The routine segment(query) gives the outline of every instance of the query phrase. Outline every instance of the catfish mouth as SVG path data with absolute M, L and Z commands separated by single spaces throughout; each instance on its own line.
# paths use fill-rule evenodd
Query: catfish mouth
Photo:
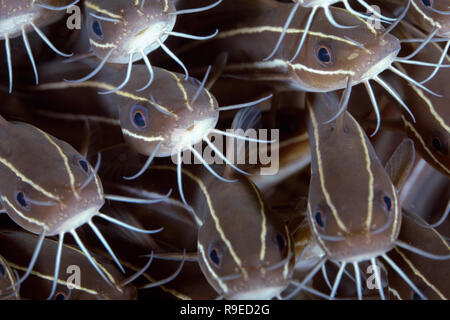
M 34 13 L 28 13 L 26 14 L 25 14 L 13 17 L 0 21 L 0 35 L 3 36 L 4 34 L 13 35 L 19 32 L 22 28 L 23 27 L 28 26 L 30 25 L 30 21 L 34 21 L 36 14 Z
M 211 130 L 215 128 L 219 117 L 210 117 L 200 121 L 196 121 L 187 128 L 185 129 L 178 129 L 174 130 L 170 138 L 172 149 L 176 153 L 180 149 L 183 151 L 189 148 L 187 146 L 192 146 L 202 141 L 202 139 L 207 137 Z
M 140 52 L 142 50 L 146 55 L 160 47 L 158 41 L 163 42 L 170 36 L 166 33 L 171 31 L 174 27 L 176 19 L 174 15 L 171 19 L 167 21 L 165 20 L 154 23 L 141 29 L 131 36 L 130 40 L 126 41 L 123 46 L 123 50 L 129 54 L 134 54 L 140 57 L 137 60 L 141 59 Z
M 78 228 L 86 223 L 92 219 L 99 211 L 103 204 L 99 206 L 92 207 L 81 212 L 67 219 L 52 232 L 52 234 L 48 234 L 48 236 L 57 235 L 64 233 L 69 232 Z
M 400 49 L 396 49 L 388 55 L 374 65 L 365 73 L 361 76 L 361 78 L 360 82 L 368 81 L 369 80 L 373 79 L 377 76 L 382 72 L 390 67 L 395 60 L 397 56 Z

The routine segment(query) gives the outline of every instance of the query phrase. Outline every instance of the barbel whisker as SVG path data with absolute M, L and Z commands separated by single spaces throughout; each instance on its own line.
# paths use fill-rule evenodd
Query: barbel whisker
M 331 294 L 330 295 L 330 296 L 332 300 L 335 296 L 340 283 L 342 278 L 342 275 L 344 271 L 347 264 L 346 262 L 342 262 L 339 267 L 339 270 L 334 282 Z
M 60 266 L 61 257 L 63 244 L 64 238 L 64 232 L 59 235 L 57 251 L 55 259 L 54 279 L 53 277 L 53 279 L 51 292 L 47 299 L 48 300 L 52 299 L 55 293 L 58 282 Z
M 199 96 L 200 94 L 203 90 L 210 74 L 212 67 L 213 66 L 209 65 L 206 71 L 202 81 L 196 92 L 193 97 L 191 101 L 191 105 L 194 104 L 194 103 Z
M 138 288 L 141 289 L 147 289 L 152 288 L 158 286 L 164 285 L 168 283 L 174 279 L 180 274 L 185 263 L 185 259 L 183 259 L 179 265 L 177 269 L 173 274 L 166 278 Z M 185 256 L 185 249 L 183 255 Z
M 359 26 L 345 26 L 338 23 L 334 18 L 328 5 L 324 5 L 326 6 L 322 6 L 329 23 L 336 28 L 347 29 L 357 28 Z
M 77 4 L 80 0 L 74 0 L 71 4 L 59 7 L 57 6 L 53 6 L 45 4 L 39 2 L 35 2 L 36 5 L 43 8 L 54 11 L 62 11 L 66 10 L 71 7 Z
M 140 50 L 140 53 L 149 72 L 149 79 L 147 83 L 144 87 L 141 88 L 136 90 L 136 92 L 140 92 L 143 91 L 149 87 L 152 83 L 154 79 L 154 71 L 152 66 L 147 56 L 144 52 L 142 48 L 138 50 Z
M 317 6 L 314 6 L 308 18 L 307 23 L 304 29 L 301 40 L 293 57 L 288 61 L 292 63 L 297 57 L 299 54 L 302 48 L 307 36 L 313 20 L 318 8 Z
M 445 65 L 432 63 L 421 61 L 411 60 L 407 60 L 403 58 L 398 58 L 393 61 L 400 63 L 405 64 L 417 65 L 426 67 L 445 68 L 450 68 L 450 65 Z M 444 56 L 445 58 L 445 55 Z
M 247 107 L 250 107 L 256 105 L 272 98 L 273 96 L 273 94 L 271 94 L 267 96 L 257 100 L 245 103 L 234 105 L 227 106 L 221 107 L 218 108 L 219 111 L 227 111 L 231 110 L 240 109 Z
M 214 3 L 210 5 L 203 7 L 190 9 L 180 10 L 173 12 L 169 12 L 169 15 L 178 15 L 196 13 L 206 11 L 211 9 L 219 5 L 223 0 L 219 0 Z
M 195 40 L 208 40 L 214 38 L 219 32 L 219 30 L 217 28 L 216 30 L 213 34 L 206 36 L 197 36 L 184 33 L 177 32 L 171 31 L 166 31 L 165 34 L 172 36 L 177 37 Z
M 364 83 L 365 87 L 371 101 L 377 119 L 377 123 L 376 127 L 374 131 L 370 136 L 371 137 L 375 136 L 378 131 L 379 131 L 381 124 L 381 117 L 377 101 L 375 95 L 368 79 Z
M 205 141 L 212 150 L 220 156 L 224 161 L 226 163 L 232 167 L 235 170 L 245 175 L 249 176 L 252 175 L 240 169 L 236 166 L 216 147 L 214 145 L 209 139 L 205 138 L 202 140 Z
M 101 153 L 99 152 L 97 156 L 97 160 L 94 169 L 91 174 L 86 180 L 80 188 L 79 190 L 81 191 L 94 179 L 97 174 L 100 167 L 101 161 Z
M 265 61 L 269 60 L 273 57 L 280 47 L 280 46 L 295 15 L 297 11 L 300 6 L 300 2 L 296 2 L 294 6 L 289 15 L 283 27 L 282 31 L 274 48 L 270 54 L 265 58 L 262 60 Z
M 408 0 L 408 2 L 405 8 L 398 18 L 397 18 L 395 22 L 390 25 L 383 33 L 383 37 L 387 34 L 391 32 L 394 28 L 398 26 L 398 25 L 405 17 L 410 7 L 411 3 L 412 0 Z
M 129 60 L 126 73 L 126 76 L 123 82 L 117 87 L 111 90 L 107 91 L 97 92 L 100 94 L 104 94 L 102 95 L 114 93 L 122 89 L 128 82 L 130 80 L 133 63 L 133 54 L 130 54 L 129 56 Z
M 362 289 L 361 280 L 360 271 L 359 267 L 358 262 L 353 262 L 354 270 L 355 270 L 356 286 L 357 290 L 358 300 L 362 300 L 363 298 L 362 293 Z
M 317 264 L 308 274 L 303 280 L 301 283 L 299 283 L 291 282 L 297 286 L 297 288 L 287 296 L 282 299 L 287 300 L 289 300 L 299 293 L 302 289 L 304 289 L 305 284 L 311 280 L 320 269 L 325 262 L 327 258 L 323 257 L 324 258 L 321 258 Z
M 344 236 L 332 236 L 319 233 L 317 233 L 317 236 L 326 241 L 334 242 L 338 242 L 346 240 Z
M 395 68 L 392 66 L 391 65 L 388 69 L 395 73 L 404 79 L 410 82 L 418 87 L 435 96 L 438 97 L 442 98 L 443 96 L 432 91 L 418 82 L 413 79 L 407 75 L 403 73 L 399 70 Z
M 327 263 L 323 264 L 321 268 L 322 274 L 327 285 L 330 290 L 332 289 L 332 286 L 329 280 L 328 274 L 326 268 L 326 264 Z
M 241 277 L 243 275 L 240 273 L 235 273 L 233 274 L 221 277 L 220 278 L 221 281 L 225 282 L 235 280 Z
M 143 199 L 128 197 L 120 196 L 116 195 L 106 194 L 104 196 L 105 199 L 113 201 L 129 203 L 142 204 L 153 204 L 165 201 L 171 195 L 172 191 L 172 189 L 170 189 L 168 193 L 164 196 L 160 198 L 156 199 Z
M 449 260 L 450 258 L 450 254 L 448 255 L 439 255 L 433 254 L 415 247 L 408 244 L 402 241 L 398 240 L 394 243 L 398 246 L 406 250 L 410 251 L 423 257 L 428 258 L 434 260 Z
M 385 296 L 384 291 L 382 285 L 381 276 L 379 271 L 381 271 L 376 263 L 376 259 L 372 257 L 371 260 L 372 267 L 374 268 L 375 278 L 379 292 L 381 300 L 385 300 Z
M 97 67 L 90 73 L 84 77 L 80 79 L 76 80 L 72 80 L 64 79 L 64 81 L 71 83 L 80 83 L 86 81 L 90 79 L 100 72 L 103 67 L 106 63 L 109 58 L 112 54 L 114 52 L 115 48 L 112 48 L 105 56 Z
M 384 20 L 391 21 L 393 22 L 397 20 L 396 18 L 390 18 L 385 16 L 381 14 L 373 8 L 363 0 L 357 0 L 357 2 L 361 4 L 368 12 L 370 12 L 377 17 L 382 19 Z
M 119 260 L 106 240 L 103 236 L 99 229 L 98 229 L 92 221 L 93 220 L 90 220 L 89 219 L 88 224 L 96 235 L 105 248 L 113 259 L 119 268 L 122 273 L 125 273 L 125 271 Z
M 403 279 L 423 300 L 427 300 L 427 299 L 422 293 L 414 284 L 408 277 L 401 269 L 401 268 L 396 265 L 395 262 L 390 259 L 386 254 L 382 254 L 382 256 L 388 263 Z
M 100 20 L 108 22 L 118 23 L 122 22 L 121 20 L 113 18 L 106 17 L 98 15 L 92 12 L 88 13 L 93 17 Z
M 443 15 L 450 15 L 450 11 L 443 11 L 436 9 L 431 6 L 429 7 L 428 8 L 428 9 L 436 13 Z
M 209 165 L 198 152 L 198 151 L 193 148 L 194 147 L 189 146 L 188 149 L 189 150 L 193 153 L 196 158 L 200 160 L 204 167 L 212 174 L 221 181 L 229 183 L 238 181 L 237 179 L 231 180 L 227 179 L 222 177 L 213 170 Z
M 141 170 L 134 175 L 129 177 L 125 177 L 124 175 L 123 179 L 128 180 L 133 180 L 138 178 L 139 177 L 148 169 L 156 155 L 160 148 L 162 144 L 162 141 L 160 141 L 156 146 L 150 155 L 147 159 L 144 165 L 144 166 L 140 169 Z
M 411 117 L 414 123 L 416 123 L 416 120 L 413 114 L 406 104 L 403 101 L 397 92 L 388 84 L 384 81 L 378 76 L 374 76 L 373 79 L 375 81 L 383 87 L 393 98 L 399 102 L 402 107 L 406 110 Z
M 447 52 L 450 47 L 450 39 L 446 44 L 446 45 L 440 58 L 438 64 L 430 76 L 429 76 L 424 80 L 420 82 L 420 84 L 424 84 L 431 80 L 438 72 L 441 67 L 443 67 L 443 65 L 442 64 L 447 54 Z
M 13 71 L 12 66 L 11 55 L 10 42 L 8 34 L 6 34 L 4 35 L 5 41 L 5 47 L 7 63 L 8 68 L 9 82 L 9 91 L 10 95 L 12 93 L 13 79 Z
M 222 135 L 232 137 L 238 139 L 247 141 L 251 142 L 262 143 L 274 143 L 277 141 L 275 140 L 266 140 L 254 139 L 249 137 L 243 136 L 238 135 L 223 131 L 217 129 L 213 129 L 209 132 L 214 133 L 216 133 Z
M 22 284 L 28 277 L 31 273 L 33 269 L 39 255 L 46 234 L 44 229 L 40 235 L 32 256 L 32 257 L 26 271 L 22 278 L 18 279 L 15 284 L 12 285 L 7 288 L 7 290 L 11 289 L 16 286 Z
M 153 260 L 154 256 L 153 250 L 150 255 L 149 261 L 146 264 L 143 268 L 131 276 L 127 279 L 123 280 L 119 285 L 121 287 L 123 287 L 129 284 L 141 276 L 150 266 Z
M 185 73 L 185 80 L 188 80 L 189 78 L 189 73 L 186 67 L 182 61 L 159 39 L 156 40 L 156 41 L 165 52 L 177 63 L 181 66 Z
M 187 202 L 184 195 L 182 184 L 182 170 L 181 165 L 182 167 L 181 153 L 181 149 L 179 149 L 177 153 L 177 180 L 179 192 L 182 202 L 184 203 L 186 207 L 190 207 L 187 203 Z
M 336 120 L 346 109 L 349 101 L 353 86 L 351 82 L 351 77 L 348 77 L 346 87 L 342 95 L 338 106 L 338 110 L 336 114 L 330 119 L 327 121 L 323 122 L 323 124 L 328 124 Z
M 392 224 L 394 219 L 394 216 L 392 215 L 390 215 L 387 221 L 384 225 L 379 228 L 372 231 L 370 232 L 375 235 L 378 234 L 379 234 L 383 232 L 389 228 Z
M 153 234 L 161 232 L 164 228 L 162 227 L 158 229 L 152 230 L 146 230 L 135 227 L 134 227 L 119 220 L 113 218 L 104 214 L 99 212 L 95 215 L 103 219 L 120 226 L 127 229 L 137 232 L 147 234 Z
M 426 223 L 426 224 L 421 222 L 416 218 L 411 215 L 410 214 L 409 212 L 404 209 L 403 210 L 405 214 L 406 217 L 412 219 L 415 223 L 424 228 L 432 229 L 435 228 L 439 227 L 447 218 L 450 214 L 450 199 L 448 202 L 445 210 L 444 213 L 438 221 L 432 224 Z
M 100 268 L 94 258 L 92 257 L 87 248 L 86 248 L 76 232 L 74 228 L 70 232 L 74 238 L 79 247 L 86 257 L 90 263 L 102 278 L 112 287 L 113 287 L 113 285 L 111 281 L 105 276 L 104 272 L 101 271 Z
M 35 62 L 31 47 L 29 43 L 27 35 L 24 26 L 22 29 L 22 36 L 24 44 L 32 66 L 35 77 L 35 84 L 37 85 L 39 84 L 37 68 Z
M 58 50 L 50 41 L 40 29 L 32 22 L 30 22 L 30 24 L 43 41 L 56 53 L 64 57 L 69 57 L 73 56 L 73 53 L 69 54 L 64 53 Z
M 271 271 L 278 269 L 282 267 L 288 263 L 294 254 L 292 251 L 287 257 L 278 262 L 273 265 L 266 268 L 266 270 Z
M 437 28 L 435 28 L 423 41 L 412 53 L 405 57 L 401 57 L 401 59 L 409 60 L 418 54 L 433 38 L 437 33 L 440 30 Z

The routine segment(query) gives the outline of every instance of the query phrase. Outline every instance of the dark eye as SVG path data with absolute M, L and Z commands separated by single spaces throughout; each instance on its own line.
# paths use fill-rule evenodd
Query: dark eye
M 28 208 L 28 203 L 25 197 L 25 195 L 23 191 L 18 191 L 16 194 L 16 202 L 23 208 Z
M 283 236 L 279 233 L 277 233 L 276 238 L 276 242 L 278 246 L 280 251 L 284 251 L 283 250 L 285 247 L 285 240 Z
M 57 292 L 54 297 L 54 300 L 66 300 L 67 296 L 65 293 L 61 292 Z
M 87 173 L 89 172 L 89 166 L 87 161 L 83 159 L 82 159 L 78 161 L 78 163 L 81 169 Z
M 211 262 L 215 264 L 216 266 L 220 266 L 221 262 L 222 254 L 220 249 L 215 245 L 210 245 L 210 247 L 208 251 L 208 255 Z
M 324 227 L 324 223 L 323 216 L 321 212 L 322 211 L 316 211 L 315 216 L 314 216 L 316 221 L 318 225 L 322 228 Z
M 437 151 L 442 152 L 442 145 L 440 139 L 438 137 L 434 137 L 432 141 L 432 145 Z
M 392 204 L 390 197 L 386 196 L 383 196 L 383 203 L 384 201 L 386 211 L 389 212 L 391 210 Z
M 331 48 L 325 45 L 319 45 L 318 47 L 317 45 L 316 51 L 315 53 L 316 57 L 321 64 L 327 66 L 331 65 L 333 62 L 333 54 Z
M 131 116 L 131 121 L 133 125 L 136 129 L 145 129 L 148 125 L 148 113 L 146 108 L 142 106 L 138 105 L 132 108 L 130 116 Z
M 422 0 L 423 4 L 426 6 L 431 6 L 433 1 L 431 0 Z
M 95 20 L 92 24 L 92 30 L 95 35 L 100 39 L 103 39 L 103 33 L 101 25 L 99 21 Z
M 6 274 L 5 267 L 4 268 L 3 264 L 0 263 L 0 277 L 2 277 Z

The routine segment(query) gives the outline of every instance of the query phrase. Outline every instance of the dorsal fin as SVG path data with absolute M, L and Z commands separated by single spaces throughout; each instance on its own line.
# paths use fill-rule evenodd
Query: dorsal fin
M 401 188 L 407 177 L 411 169 L 415 159 L 414 142 L 410 139 L 405 139 L 397 148 L 392 155 L 386 164 L 385 168 L 397 190 Z

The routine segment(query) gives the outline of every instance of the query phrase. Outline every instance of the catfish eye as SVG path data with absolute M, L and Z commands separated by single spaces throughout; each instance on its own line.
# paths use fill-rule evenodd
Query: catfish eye
M 432 140 L 432 145 L 437 151 L 442 152 L 442 145 L 440 139 L 438 137 L 434 137 Z
M 6 274 L 5 267 L 4 268 L 3 264 L 0 263 L 0 277 L 2 277 Z
M 217 266 L 220 266 L 222 258 L 222 252 L 218 246 L 213 244 L 211 244 L 209 248 L 208 253 L 209 260 Z
M 131 122 L 135 128 L 141 130 L 147 128 L 148 124 L 148 113 L 146 108 L 142 106 L 138 105 L 137 105 L 132 108 L 130 115 L 130 118 Z
M 92 24 L 92 31 L 99 39 L 103 39 L 104 33 L 103 35 L 103 31 L 101 25 L 99 21 L 95 20 Z
M 383 195 L 383 201 L 385 206 L 385 210 L 388 212 L 390 212 L 392 206 L 392 202 L 390 198 L 391 197 L 389 197 L 385 195 L 384 197 Z
M 87 161 L 83 159 L 79 159 L 81 160 L 78 160 L 78 164 L 82 170 L 86 172 L 87 174 L 89 171 L 89 166 Z
M 322 229 L 325 225 L 323 216 L 322 212 L 318 210 L 318 212 L 317 210 L 314 216 L 316 222 Z
M 275 241 L 278 246 L 278 247 L 280 251 L 280 252 L 284 250 L 285 246 L 285 238 L 279 233 L 277 233 L 275 237 Z
M 22 208 L 29 209 L 29 206 L 24 193 L 23 191 L 20 191 L 16 192 L 16 197 L 15 195 L 16 201 Z
M 316 47 L 315 51 L 315 55 L 319 62 L 320 63 L 325 66 L 329 66 L 334 63 L 333 62 L 333 57 L 334 59 L 333 53 L 330 47 L 326 45 L 321 44 Z
M 67 299 L 67 295 L 65 293 L 61 292 L 57 292 L 56 294 L 55 292 L 54 299 L 55 300 L 65 300 Z
M 429 7 L 430 6 L 431 6 L 433 1 L 431 0 L 422 0 L 422 1 L 424 5 Z

